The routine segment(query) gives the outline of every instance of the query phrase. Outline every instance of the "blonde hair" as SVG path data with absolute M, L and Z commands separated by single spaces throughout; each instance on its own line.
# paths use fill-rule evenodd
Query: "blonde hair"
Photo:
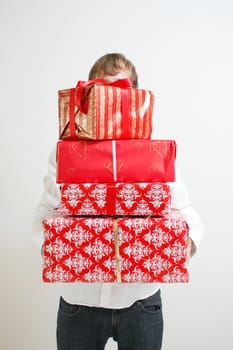
M 136 70 L 136 69 L 132 62 L 126 58 L 123 54 L 119 53 L 108 53 L 110 54 L 106 54 L 98 59 L 94 64 L 91 69 L 89 73 L 89 79 L 101 78 L 105 75 L 113 75 L 117 74 L 120 70 L 125 69 L 129 70 L 129 77 L 131 77 L 133 81 L 133 85 L 134 87 L 138 87 L 138 76 Z

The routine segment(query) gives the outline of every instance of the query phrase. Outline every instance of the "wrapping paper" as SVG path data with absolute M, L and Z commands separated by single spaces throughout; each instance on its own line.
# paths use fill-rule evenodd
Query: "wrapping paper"
M 170 182 L 175 180 L 175 168 L 176 144 L 174 140 L 114 140 L 112 141 L 58 141 L 57 146 L 57 183 L 61 183 L 110 182 Z
M 93 140 L 116 139 L 150 139 L 152 131 L 152 121 L 154 101 L 154 96 L 151 91 L 133 88 L 121 88 L 119 86 L 102 85 L 92 83 L 84 88 L 84 105 L 86 105 L 86 113 L 83 113 L 77 105 L 78 103 L 77 98 L 80 87 L 71 89 L 62 90 L 58 91 L 59 109 L 59 139 L 86 139 Z M 122 81 L 120 79 L 118 84 L 121 86 Z M 89 82 L 82 82 L 85 86 Z M 114 81 L 114 85 L 118 83 Z
M 44 282 L 106 282 L 139 283 L 161 282 L 166 283 L 183 283 L 188 282 L 189 277 L 186 264 L 187 248 L 188 226 L 179 213 L 172 212 L 163 217 L 139 218 L 93 218 L 52 216 L 47 218 L 43 221 L 45 233 L 44 244 L 44 254 L 43 277 Z
M 165 215 L 169 212 L 171 200 L 170 188 L 168 184 L 162 183 L 81 183 L 79 184 L 65 184 L 61 185 L 61 196 L 60 211 L 62 215 L 69 215 L 74 216 L 78 215 L 82 216 L 89 215 L 98 215 L 139 216 L 160 216 Z

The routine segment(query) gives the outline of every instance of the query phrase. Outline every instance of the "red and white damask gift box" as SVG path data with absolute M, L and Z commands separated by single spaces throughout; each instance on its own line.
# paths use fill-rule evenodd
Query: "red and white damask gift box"
M 101 79 L 96 79 L 85 82 L 79 81 L 76 88 L 62 90 L 58 91 L 59 103 L 59 139 L 87 139 L 92 140 L 115 139 L 150 139 L 152 131 L 152 123 L 154 100 L 154 96 L 152 91 L 133 88 L 131 79 L 124 79 L 111 83 Z
M 161 217 L 139 218 L 95 218 L 52 216 L 46 218 L 43 222 L 45 234 L 44 239 L 44 254 L 43 277 L 44 282 L 106 282 L 139 283 L 161 282 L 168 283 L 183 283 L 188 282 L 189 276 L 186 264 L 187 253 L 188 227 L 186 223 L 179 213 L 170 212 L 167 216 Z
M 170 182 L 175 180 L 175 170 L 176 142 L 173 140 L 123 140 L 101 141 L 64 141 L 60 140 L 57 144 L 57 183 L 62 183 L 109 182 Z
M 61 185 L 61 192 L 60 211 L 62 215 L 69 215 L 74 216 L 78 215 L 83 216 L 89 215 L 128 216 L 160 216 L 165 215 L 170 211 L 171 198 L 171 194 L 169 185 L 165 183 L 80 183 L 78 184 L 65 184 Z

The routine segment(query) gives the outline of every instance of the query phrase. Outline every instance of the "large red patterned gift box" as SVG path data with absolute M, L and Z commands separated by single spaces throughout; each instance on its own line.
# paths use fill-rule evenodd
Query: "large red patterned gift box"
M 57 183 L 61 183 L 110 182 L 169 182 L 175 180 L 175 172 L 176 142 L 173 140 L 123 140 L 101 141 L 64 141 L 60 140 L 57 144 Z
M 65 184 L 61 185 L 61 192 L 60 211 L 62 215 L 80 216 L 95 215 L 140 216 L 160 216 L 165 215 L 169 212 L 171 200 L 170 186 L 165 183 L 80 183 L 78 184 Z
M 124 79 L 113 83 L 109 83 L 102 79 L 97 79 L 85 82 L 78 82 L 77 88 L 62 90 L 58 91 L 59 103 L 59 139 L 87 139 L 91 140 L 114 139 L 150 139 L 152 131 L 152 120 L 154 101 L 154 96 L 152 91 L 133 88 L 131 79 Z
M 168 216 L 161 217 L 139 218 L 93 218 L 52 216 L 47 218 L 43 221 L 45 233 L 44 240 L 44 255 L 43 278 L 44 282 L 116 282 L 129 283 L 138 282 L 142 283 L 159 282 L 169 283 L 188 282 L 189 277 L 186 264 L 188 231 L 187 225 L 179 213 L 171 212 Z

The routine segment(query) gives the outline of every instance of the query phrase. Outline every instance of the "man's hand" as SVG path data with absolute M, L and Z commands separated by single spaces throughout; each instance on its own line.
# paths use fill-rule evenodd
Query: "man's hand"
M 189 262 L 191 254 L 192 249 L 192 245 L 193 243 L 191 238 L 189 236 L 188 240 L 187 255 L 187 262 Z
M 41 249 L 41 255 L 43 258 L 44 254 L 44 244 L 42 244 Z

